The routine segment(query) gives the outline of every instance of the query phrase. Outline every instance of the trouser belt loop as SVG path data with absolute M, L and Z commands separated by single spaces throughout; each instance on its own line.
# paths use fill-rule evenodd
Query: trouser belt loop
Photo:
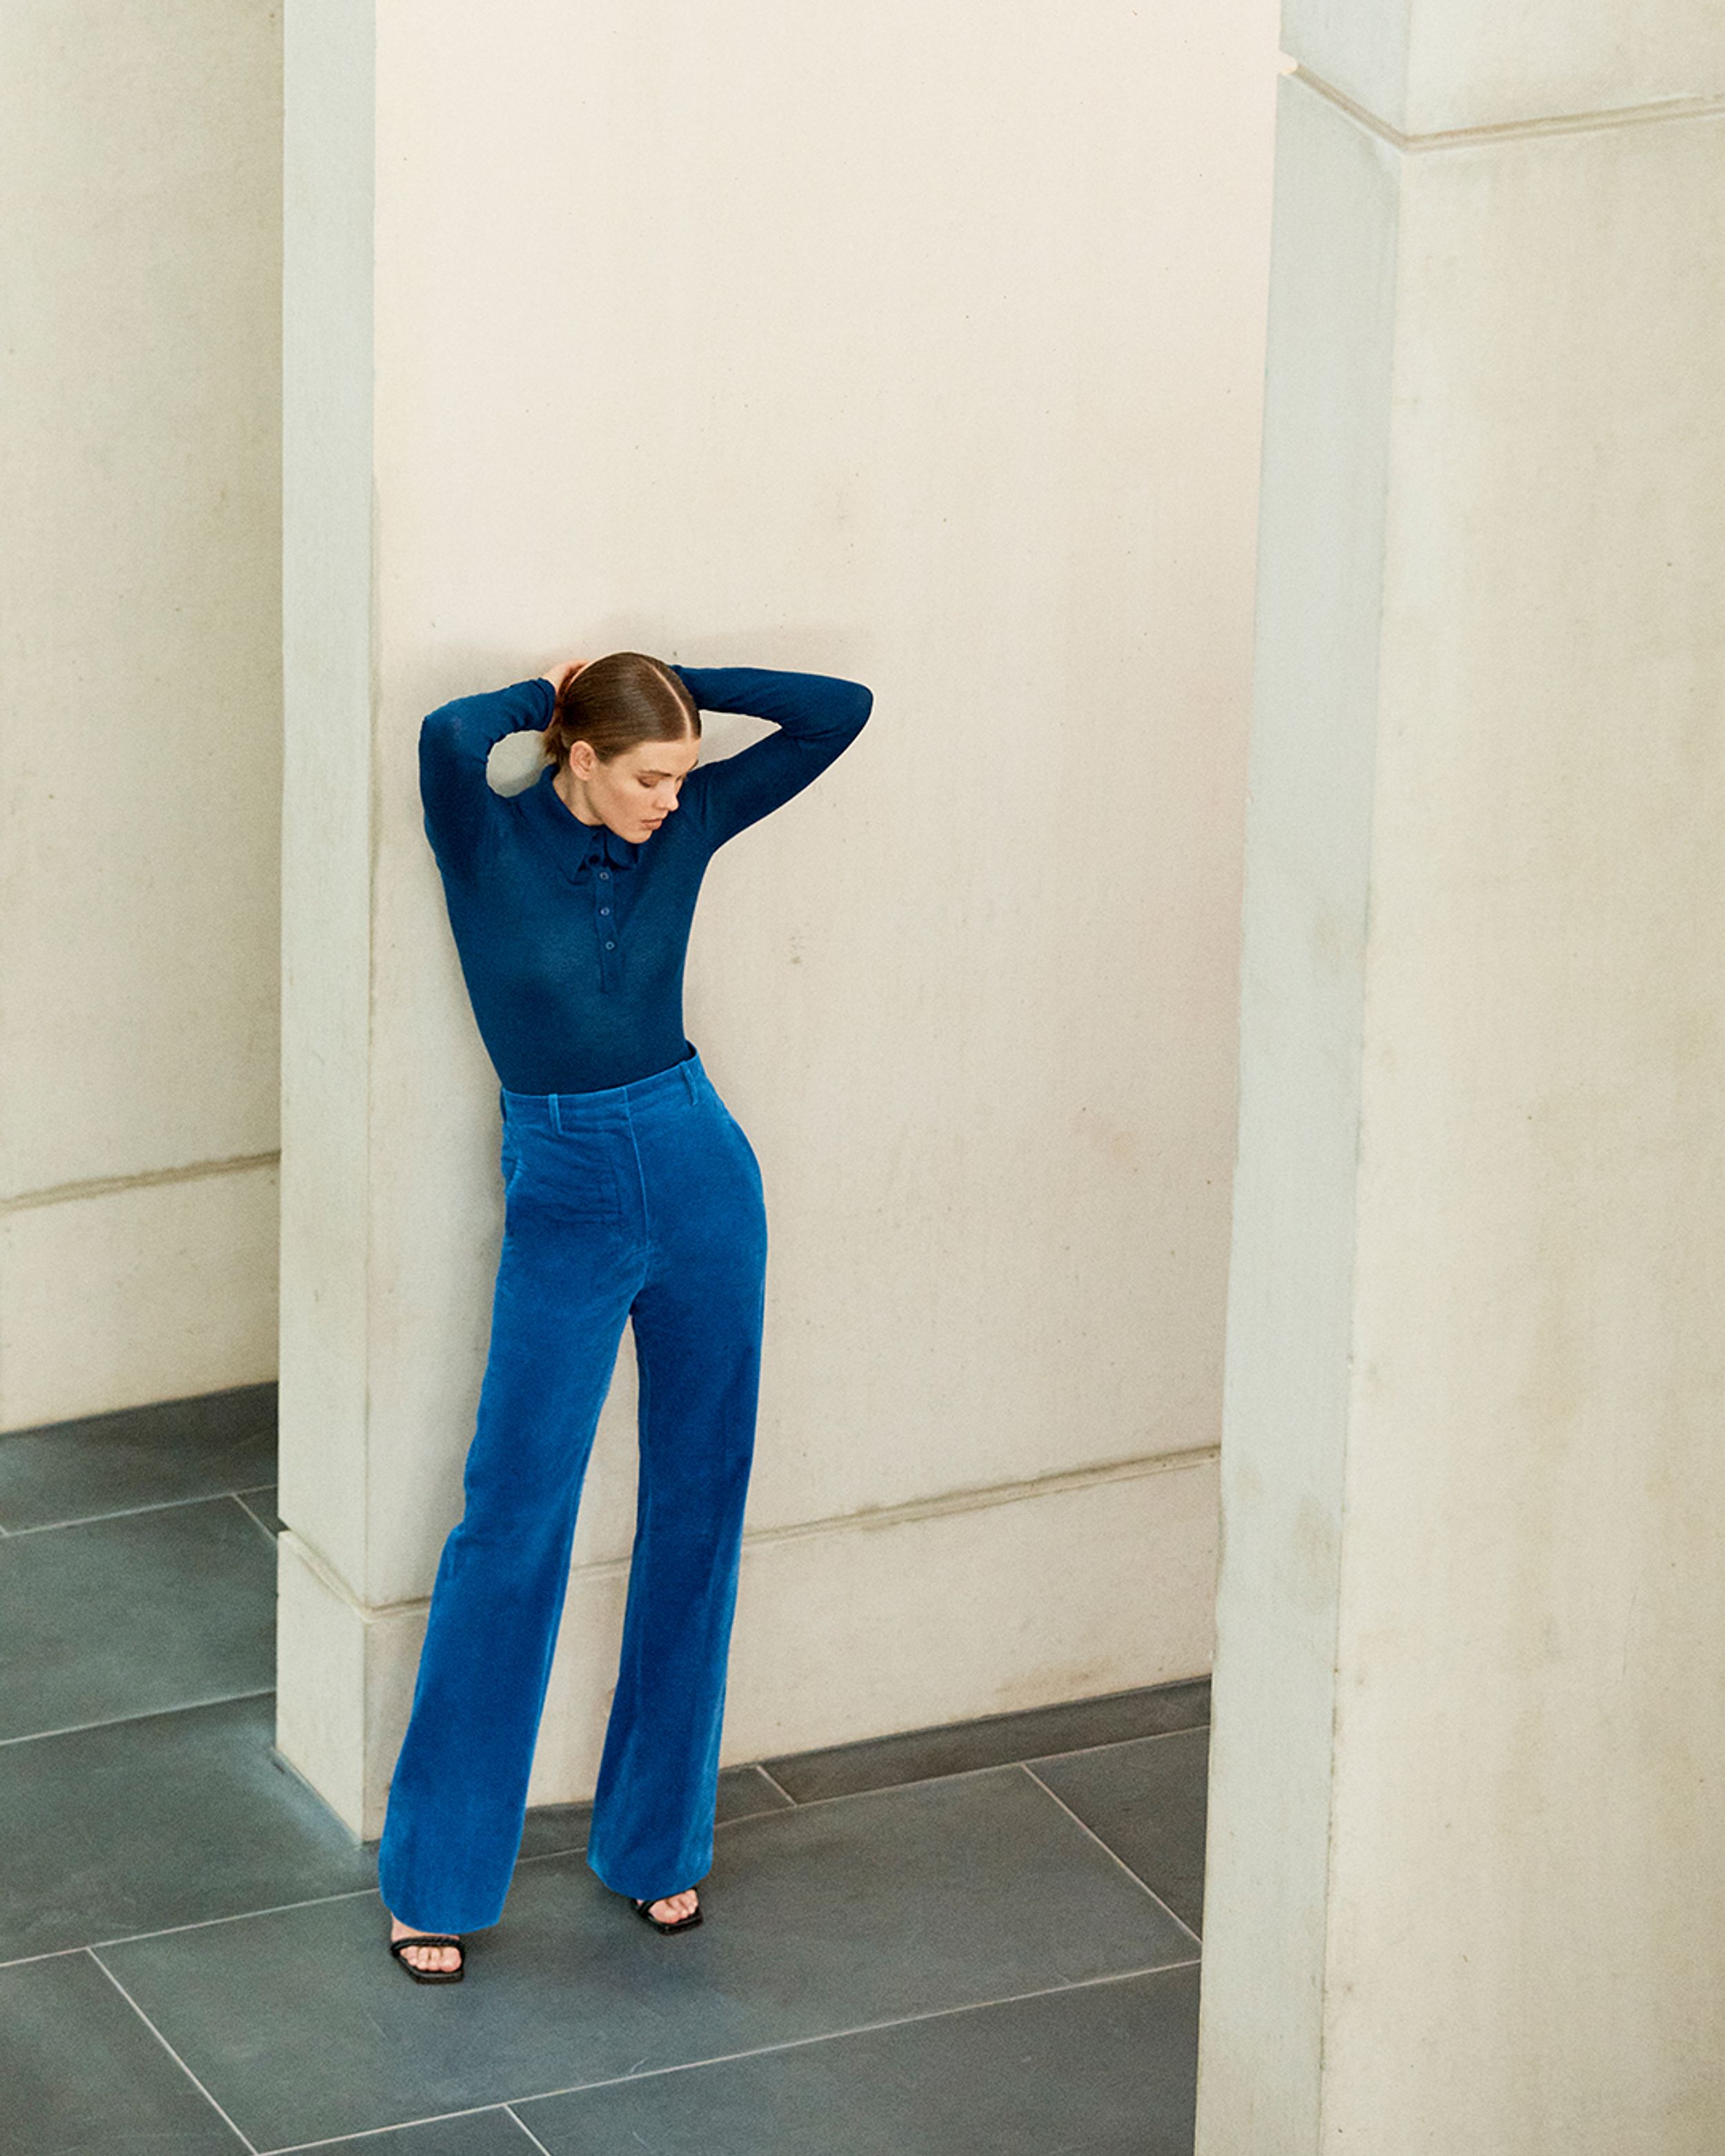
M 562 1134 L 563 1129 L 560 1110 L 560 1096 L 554 1093 L 549 1096 L 550 1119 L 553 1129 L 559 1134 Z

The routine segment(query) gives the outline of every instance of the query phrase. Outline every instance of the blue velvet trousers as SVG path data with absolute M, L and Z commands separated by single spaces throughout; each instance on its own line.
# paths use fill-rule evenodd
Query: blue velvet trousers
M 529 1776 L 565 1594 L 580 1491 L 626 1318 L 633 1320 L 639 1377 L 639 1490 L 620 1663 L 595 1794 L 587 1861 L 606 1886 L 633 1897 L 660 1898 L 696 1884 L 711 1867 L 726 1668 L 756 1419 L 768 1240 L 762 1176 L 752 1145 L 694 1055 L 628 1086 L 574 1095 L 502 1095 L 505 1226 L 475 1433 L 465 1465 L 465 1511 L 439 1558 L 408 1727 L 394 1772 L 379 1858 L 379 1891 L 391 1912 L 416 1930 L 462 1933 L 499 1920 L 523 1830 Z

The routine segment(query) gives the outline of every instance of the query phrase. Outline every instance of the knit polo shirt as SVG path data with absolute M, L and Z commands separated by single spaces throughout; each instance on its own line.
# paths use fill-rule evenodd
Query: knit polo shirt
M 535 679 L 445 704 L 424 719 L 418 743 L 424 828 L 443 880 L 451 928 L 479 1031 L 506 1091 L 541 1095 L 613 1088 L 671 1067 L 694 1052 L 683 1031 L 682 983 L 688 937 L 705 868 L 716 849 L 805 788 L 859 734 L 873 706 L 869 689 L 841 678 L 748 667 L 677 668 L 700 709 L 748 714 L 772 721 L 778 730 L 731 756 L 695 765 L 681 784 L 676 808 L 641 842 L 581 822 L 555 790 L 551 765 L 526 791 L 506 798 L 489 787 L 485 766 L 492 746 L 511 732 L 549 725 L 556 698 L 550 681 Z

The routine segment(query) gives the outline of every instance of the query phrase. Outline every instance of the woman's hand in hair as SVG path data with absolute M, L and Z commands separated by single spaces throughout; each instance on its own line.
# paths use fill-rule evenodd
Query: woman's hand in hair
M 579 660 L 564 662 L 547 671 L 542 678 L 549 681 L 555 690 L 560 692 L 567 680 L 581 671 L 588 662 Z

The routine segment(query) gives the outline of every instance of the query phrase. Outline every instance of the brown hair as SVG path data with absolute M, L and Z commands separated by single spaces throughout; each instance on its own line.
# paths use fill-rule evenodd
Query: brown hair
M 565 677 L 557 690 L 554 717 L 545 732 L 545 755 L 559 773 L 565 767 L 572 743 L 579 738 L 589 742 L 600 762 L 608 762 L 639 742 L 701 738 L 699 706 L 683 681 L 665 662 L 639 652 L 614 652 L 583 665 L 578 673 Z

